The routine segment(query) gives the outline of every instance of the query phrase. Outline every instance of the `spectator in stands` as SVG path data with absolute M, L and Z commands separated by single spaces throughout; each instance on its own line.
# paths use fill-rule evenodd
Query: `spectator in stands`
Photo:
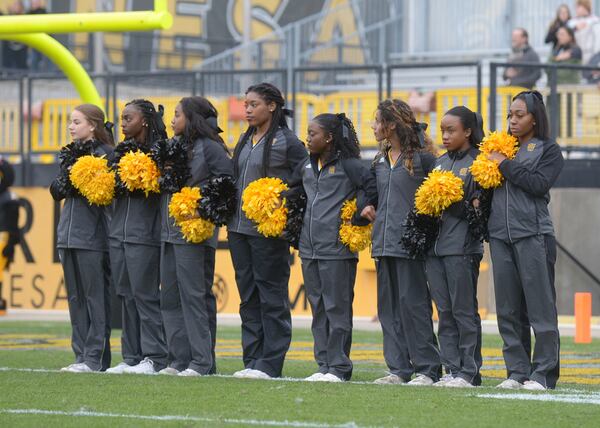
M 528 43 L 528 34 L 526 30 L 522 28 L 515 28 L 512 33 L 512 49 L 513 53 L 508 58 L 508 63 L 532 63 L 539 64 L 540 60 L 538 55 Z M 530 89 L 534 86 L 537 81 L 541 76 L 541 72 L 539 68 L 523 67 L 507 67 L 503 75 L 504 80 L 511 86 L 518 86 Z
M 582 52 L 575 40 L 575 34 L 571 28 L 564 26 L 559 28 L 556 34 L 557 36 L 557 46 L 553 51 L 549 60 L 549 63 L 563 64 L 581 64 L 582 60 Z M 576 84 L 580 82 L 580 70 L 564 69 L 557 69 L 557 84 Z
M 28 49 L 26 45 L 11 41 L 5 41 L 2 48 L 3 66 L 10 69 L 27 69 L 27 61 Z M 23 4 L 20 0 L 16 0 L 8 7 L 8 15 L 19 15 L 24 13 L 24 8 Z
M 558 30 L 561 26 L 565 26 L 571 18 L 571 14 L 569 8 L 566 4 L 561 4 L 558 8 L 556 13 L 556 17 L 550 25 L 545 39 L 545 43 L 552 43 L 552 49 L 554 50 L 557 45 L 557 39 L 556 34 Z
M 32 48 L 30 56 L 30 66 L 33 71 L 46 71 L 47 65 L 46 61 L 45 56 L 36 50 Z M 42 0 L 31 0 L 30 7 L 28 14 L 46 14 L 48 13 L 44 5 Z
M 600 18 L 592 14 L 591 5 L 591 0 L 577 0 L 575 12 L 576 16 L 567 23 L 569 27 L 574 30 L 576 38 L 577 44 L 581 47 L 583 63 L 587 63 L 593 55 L 600 50 Z

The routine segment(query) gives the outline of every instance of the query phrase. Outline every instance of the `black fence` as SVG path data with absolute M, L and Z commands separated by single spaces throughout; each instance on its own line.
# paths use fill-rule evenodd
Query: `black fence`
M 109 119 L 119 126 L 119 113 L 125 100 L 140 98 L 177 100 L 183 96 L 200 95 L 231 101 L 220 104 L 222 112 L 237 103 L 249 85 L 261 81 L 267 81 L 281 88 L 295 112 L 291 126 L 302 137 L 309 119 L 322 111 L 346 112 L 355 124 L 359 137 L 366 147 L 373 147 L 370 125 L 377 104 L 385 95 L 406 98 L 410 105 L 413 96 L 418 100 L 428 94 L 431 102 L 422 103 L 418 118 L 430 124 L 428 131 L 433 138 L 439 140 L 438 124 L 444 112 L 455 105 L 466 105 L 483 113 L 486 130 L 506 129 L 506 114 L 512 98 L 523 88 L 507 87 L 500 77 L 502 70 L 512 66 L 538 68 L 545 72 L 539 82 L 539 88 L 546 99 L 552 133 L 569 157 L 580 159 L 585 171 L 592 167 L 590 174 L 582 173 L 565 183 L 581 182 L 585 176 L 592 182 L 597 174 L 593 170 L 600 155 L 600 87 L 600 68 L 572 65 L 490 63 L 488 76 L 484 76 L 485 69 L 480 62 L 437 62 L 374 66 L 297 67 L 290 69 L 153 72 L 135 72 L 91 75 L 101 97 Z M 45 185 L 54 172 L 58 147 L 69 139 L 66 131 L 69 109 L 79 102 L 79 96 L 65 77 L 57 73 L 23 76 L 0 76 L 0 154 L 11 157 L 19 167 L 18 183 L 26 185 Z M 244 124 L 239 122 L 222 127 L 229 132 L 226 139 L 228 144 L 234 144 Z M 561 79 L 566 70 L 579 79 L 577 83 L 564 83 Z M 311 97 L 332 100 L 315 107 L 306 99 Z M 33 128 L 34 119 L 45 124 L 43 129 Z M 164 105 L 170 112 L 175 105 Z M 484 86 L 485 77 L 489 77 L 489 84 Z M 413 111 L 420 107 L 416 102 Z

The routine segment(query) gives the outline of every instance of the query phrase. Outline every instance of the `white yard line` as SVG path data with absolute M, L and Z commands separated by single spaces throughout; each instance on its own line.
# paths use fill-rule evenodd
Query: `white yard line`
M 593 393 L 584 393 L 582 392 L 577 394 L 567 394 L 529 393 L 483 394 L 474 394 L 475 397 L 491 399 L 510 400 L 536 401 L 547 402 L 556 402 L 580 404 L 589 404 L 600 405 L 600 395 Z
M 286 420 L 282 421 L 253 419 L 213 418 L 184 415 L 145 415 L 97 412 L 83 410 L 77 411 L 65 411 L 34 409 L 0 409 L 0 413 L 8 414 L 29 415 L 63 416 L 76 417 L 117 418 L 159 421 L 175 421 L 194 422 L 217 423 L 236 425 L 248 425 L 309 428 L 361 428 L 353 422 L 342 424 L 330 424 L 315 422 L 290 421 Z

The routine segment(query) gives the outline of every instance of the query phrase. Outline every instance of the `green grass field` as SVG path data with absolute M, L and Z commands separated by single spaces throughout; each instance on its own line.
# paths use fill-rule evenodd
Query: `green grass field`
M 571 338 L 563 338 L 561 383 L 555 391 L 538 393 L 500 391 L 493 388 L 504 374 L 499 336 L 484 336 L 484 386 L 474 389 L 453 389 L 426 387 L 380 386 L 369 383 L 386 372 L 382 357 L 380 333 L 355 331 L 352 357 L 355 363 L 353 381 L 345 384 L 306 383 L 289 379 L 268 381 L 235 379 L 229 375 L 242 368 L 239 328 L 225 327 L 219 329 L 217 353 L 219 375 L 202 378 L 184 378 L 156 376 L 58 373 L 57 369 L 72 362 L 72 354 L 69 347 L 70 326 L 66 323 L 50 322 L 7 322 L 0 322 L 0 427 L 145 426 L 285 426 L 307 427 L 354 426 L 462 427 L 469 426 L 492 427 L 522 426 L 541 427 L 600 427 L 600 340 L 588 345 L 574 345 Z M 308 330 L 296 329 L 284 372 L 286 378 L 302 378 L 314 373 L 316 366 L 312 359 L 312 339 Z M 114 331 L 113 365 L 120 360 L 119 343 L 120 331 Z

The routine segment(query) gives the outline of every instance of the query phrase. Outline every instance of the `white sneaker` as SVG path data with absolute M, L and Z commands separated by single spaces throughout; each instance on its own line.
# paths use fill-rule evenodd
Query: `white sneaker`
M 324 376 L 325 376 L 325 374 L 318 372 L 317 372 L 307 377 L 303 380 L 311 382 L 318 381 Z
M 172 367 L 166 367 L 158 372 L 158 374 L 165 375 L 169 375 L 174 376 L 179 374 L 180 372 L 180 371 Z
M 531 380 L 525 381 L 522 387 L 522 389 L 527 390 L 538 391 L 548 389 L 543 386 L 543 385 L 536 381 Z
M 67 366 L 61 368 L 60 371 L 63 372 L 70 372 L 72 367 L 82 363 L 74 363 Z
M 252 369 L 246 368 L 245 369 L 238 371 L 236 371 L 233 375 L 233 377 L 238 378 L 245 378 L 246 376 Z
M 438 387 L 445 386 L 447 382 L 451 381 L 455 378 L 450 374 L 446 374 L 439 380 L 432 385 Z
M 144 358 L 140 363 L 134 366 L 130 366 L 126 368 L 124 368 L 123 373 L 132 374 L 141 374 L 152 375 L 156 373 L 153 361 L 148 358 Z
M 462 388 L 472 388 L 475 386 L 468 382 L 464 379 L 460 377 L 456 377 L 451 380 L 445 382 L 443 386 L 447 387 Z
M 92 369 L 86 364 L 84 363 L 77 363 L 79 364 L 74 364 L 69 366 L 63 371 L 74 373 L 88 373 L 96 371 Z
M 524 385 L 515 380 L 511 379 L 507 379 L 503 381 L 503 382 L 496 386 L 496 388 L 505 389 L 513 389 L 511 390 L 521 389 Z
M 130 367 L 127 363 L 123 362 L 122 362 L 118 364 L 118 365 L 111 368 L 108 368 L 105 372 L 105 373 L 112 374 L 121 374 L 123 373 L 125 369 Z
M 379 384 L 402 384 L 406 383 L 406 381 L 400 377 L 394 374 L 390 374 L 386 376 L 377 379 L 372 383 Z
M 325 374 L 317 380 L 316 381 L 320 382 L 324 382 L 339 383 L 344 382 L 344 380 L 331 373 L 326 373 L 328 374 Z
M 244 378 L 253 379 L 271 379 L 271 376 L 259 370 L 250 369 L 245 375 Z
M 199 377 L 203 376 L 202 374 L 190 368 L 187 369 L 178 373 L 178 376 L 187 377 Z
M 421 374 L 418 374 L 415 378 L 408 382 L 406 385 L 413 386 L 429 386 L 433 385 L 434 381 L 429 377 L 425 375 Z

